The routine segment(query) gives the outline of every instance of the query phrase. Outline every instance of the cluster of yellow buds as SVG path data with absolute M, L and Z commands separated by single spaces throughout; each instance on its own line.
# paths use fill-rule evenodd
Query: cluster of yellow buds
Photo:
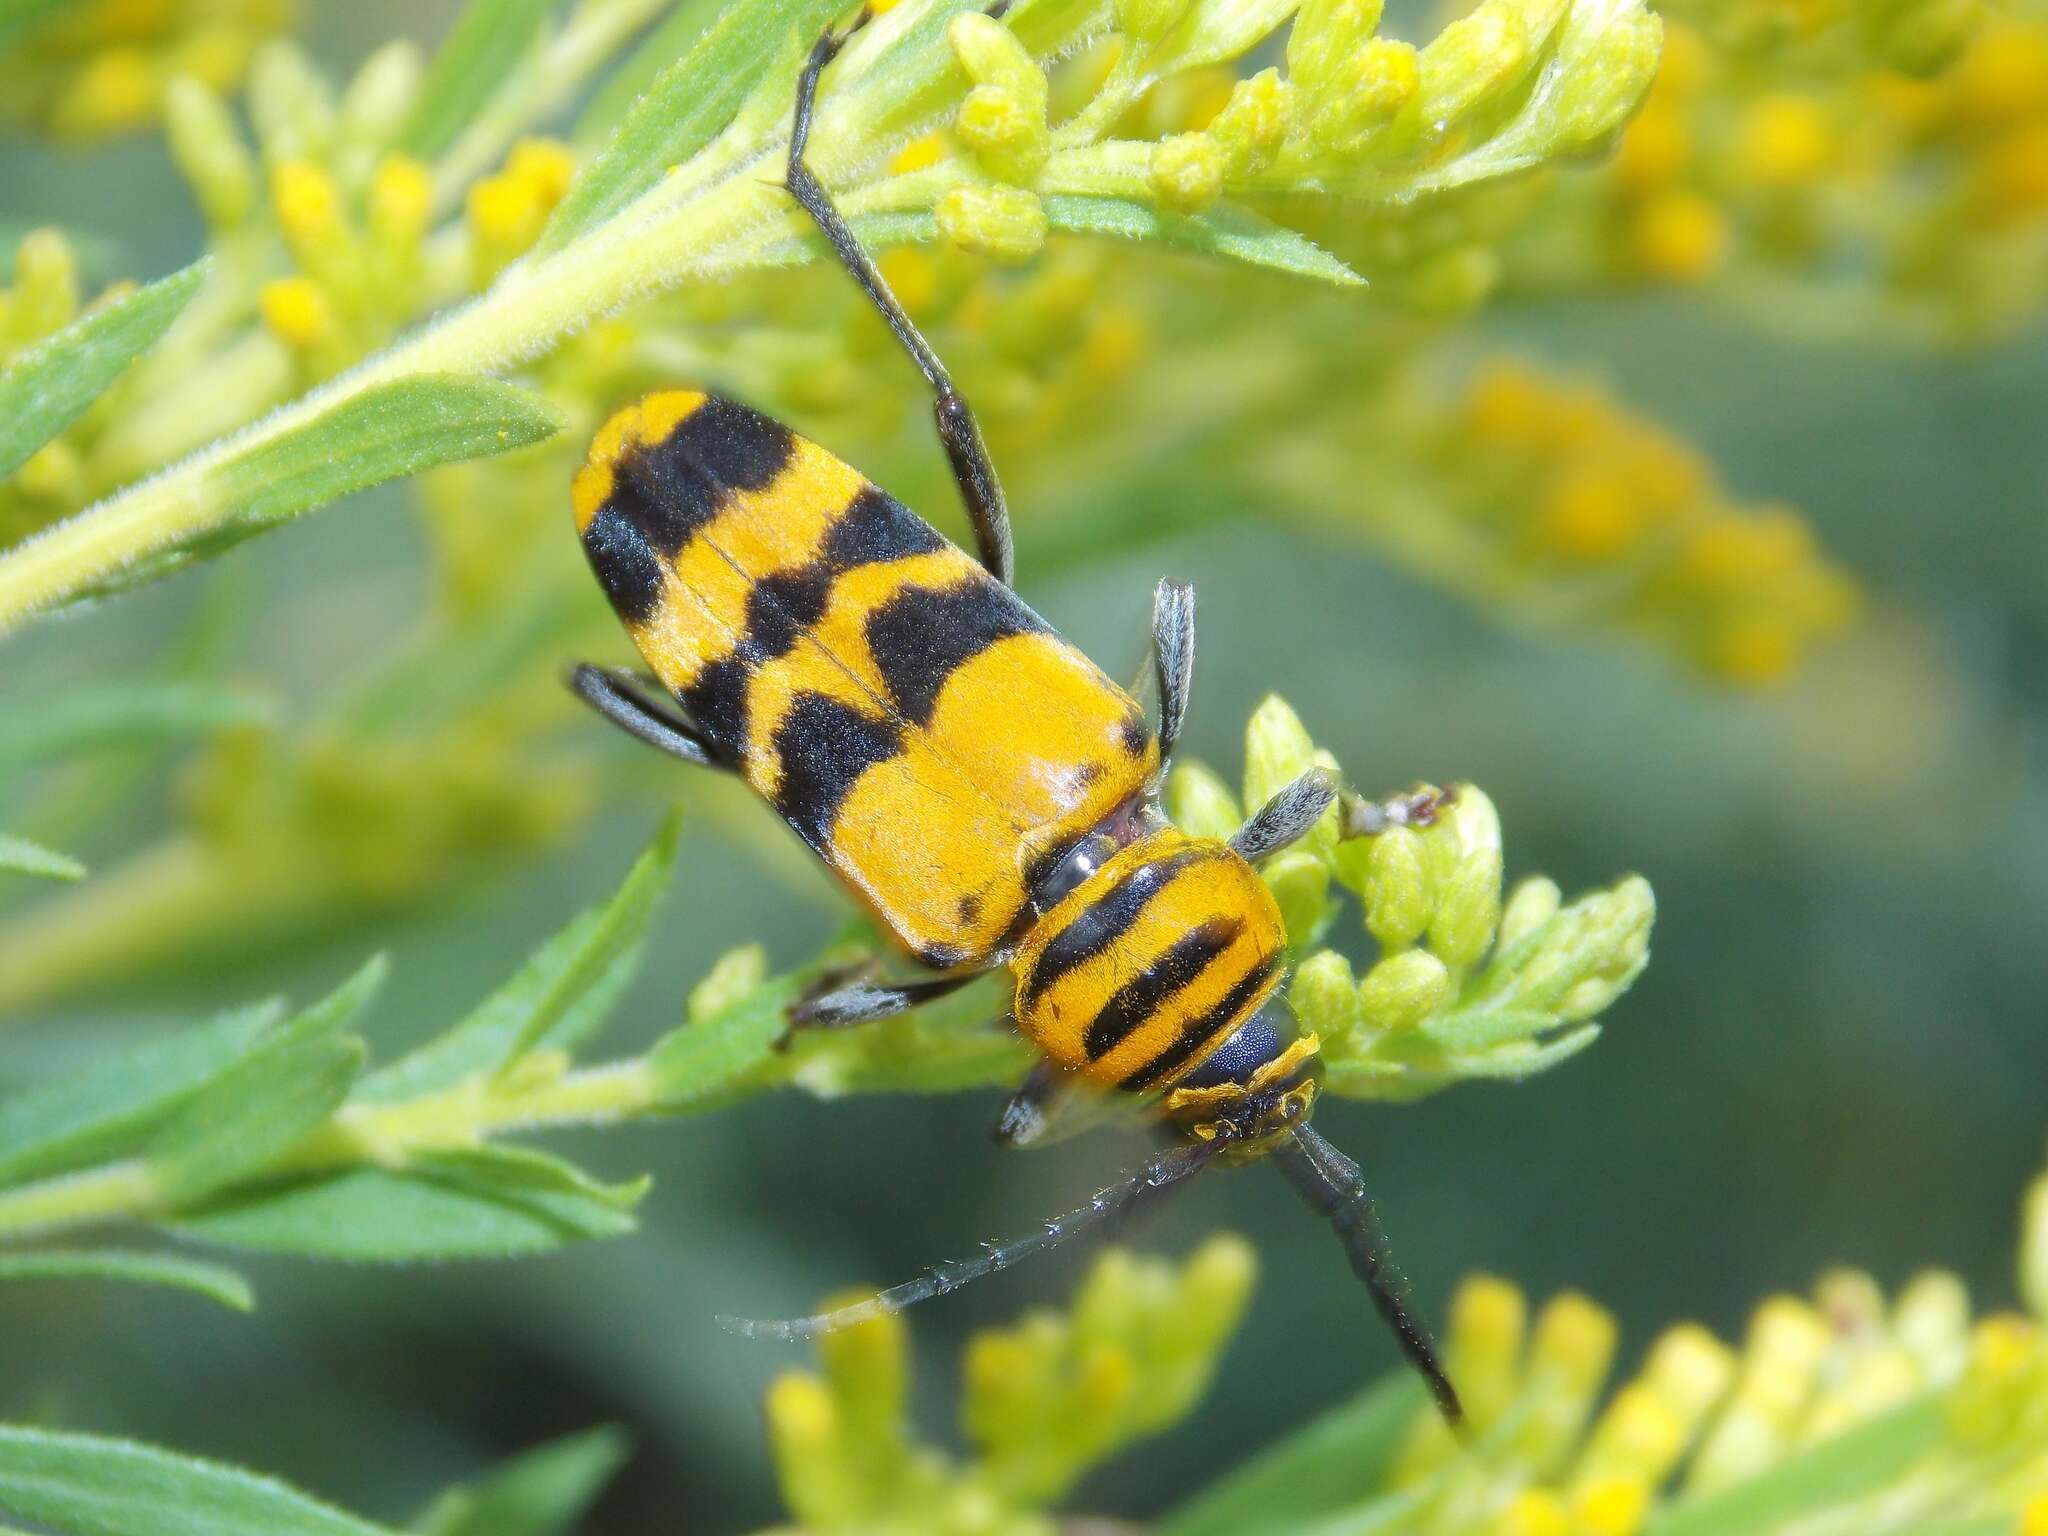
M 512 146 L 503 168 L 468 187 L 465 239 L 433 239 L 437 192 L 433 167 L 396 145 L 421 88 L 422 61 L 410 43 L 395 43 L 372 55 L 339 95 L 300 50 L 277 42 L 260 50 L 250 80 L 250 111 L 257 143 L 246 142 L 222 99 L 194 78 L 173 80 L 164 107 L 172 152 L 220 240 L 257 240 L 273 232 L 292 271 L 265 280 L 256 293 L 256 311 L 267 333 L 285 348 L 301 381 L 328 376 L 384 342 L 425 308 L 483 285 L 532 243 L 574 174 L 568 149 L 548 139 L 524 139 Z
M 1733 504 L 1703 459 L 1671 435 L 1588 386 L 1560 382 L 1521 364 L 1500 362 L 1478 371 L 1441 433 L 1434 456 L 1469 539 L 1467 554 L 1505 594 L 1521 584 L 1539 584 L 1554 605 L 1575 582 L 1609 623 L 1650 635 L 1720 678 L 1740 684 L 1773 683 L 1794 669 L 1814 642 L 1839 630 L 1853 614 L 1857 593 L 1848 576 L 1819 554 L 1804 523 L 1790 509 Z
M 786 1504 L 806 1531 L 918 1532 L 946 1536 L 1040 1536 L 1054 1527 L 1039 1511 L 1066 1493 L 1081 1474 L 1127 1445 L 1179 1421 L 1199 1399 L 1248 1299 L 1256 1268 L 1250 1247 L 1236 1238 L 1213 1237 L 1180 1267 L 1111 1250 L 1096 1262 L 1069 1311 L 1029 1313 L 1016 1327 L 981 1332 L 969 1342 L 964 1365 L 963 1422 L 974 1453 L 963 1462 L 911 1441 L 906 1428 L 907 1364 L 903 1324 L 892 1315 L 861 1322 L 820 1339 L 822 1374 L 788 1372 L 771 1384 L 766 1399 L 767 1427 Z
M 1832 314 L 1844 330 L 1888 318 L 1925 337 L 1993 336 L 2048 303 L 2048 267 L 2038 255 L 2048 224 L 2048 16 L 2028 5 L 1993 21 L 1969 5 L 1931 2 L 1913 9 L 1883 8 L 1904 29 L 1896 48 L 1853 56 L 1859 68 L 1845 67 L 1836 52 L 1798 69 L 1780 55 L 1721 54 L 1702 34 L 1674 21 L 1657 81 L 1603 176 L 1590 209 L 1568 192 L 1551 214 L 1605 225 L 1610 274 L 1686 284 L 1752 268 L 1820 290 L 1834 301 L 1817 318 L 1812 297 L 1795 288 L 1798 322 L 1807 328 Z M 1937 12 L 1943 27 L 1915 27 Z
M 290 24 L 290 0 L 78 0 L 66 5 L 27 8 L 48 13 L 0 48 L 0 115 L 45 126 L 65 138 L 89 140 L 153 127 L 172 80 L 188 76 L 222 92 L 239 85 L 259 44 Z
M 1329 1089 L 1356 1097 L 1406 1100 L 1468 1078 L 1524 1077 L 1563 1061 L 1598 1037 L 1597 1019 L 1627 990 L 1646 963 L 1655 907 L 1648 883 L 1635 876 L 1565 904 L 1556 883 L 1539 877 L 1522 882 L 1504 899 L 1500 822 L 1491 801 L 1473 785 L 1425 791 L 1409 800 L 1432 807 L 1415 825 L 1394 824 L 1366 833 L 1368 806 L 1347 794 L 1299 844 L 1267 861 L 1260 871 L 1280 906 L 1300 961 L 1288 996 L 1300 1024 L 1322 1037 Z M 1178 826 L 1196 835 L 1228 837 L 1244 813 L 1311 766 L 1339 770 L 1283 700 L 1269 696 L 1247 725 L 1244 795 L 1241 803 L 1211 771 L 1189 760 L 1176 765 L 1167 785 L 1166 807 Z M 1316 948 L 1338 911 L 1336 888 L 1354 893 L 1380 955 L 1361 979 L 1339 951 Z
M 973 85 L 949 124 L 949 141 L 924 144 L 891 167 L 899 176 L 923 171 L 958 147 L 969 173 L 952 175 L 932 205 L 940 233 L 967 249 L 1013 261 L 1035 253 L 1058 221 L 1046 198 L 1124 198 L 1172 216 L 1203 215 L 1225 200 L 1299 216 L 1285 204 L 1307 193 L 1382 209 L 1603 147 L 1639 101 L 1657 65 L 1660 23 L 1639 5 L 1597 6 L 1566 0 L 1488 0 L 1422 47 L 1378 36 L 1377 0 L 1316 0 L 1239 5 L 1220 0 L 1125 0 L 1114 8 L 1114 33 L 1056 67 L 1053 79 L 1006 25 L 975 13 L 954 18 L 948 34 L 956 60 Z M 1284 64 L 1239 77 L 1229 67 L 1291 19 Z
M 1822 1528 L 1871 1536 L 1958 1519 L 1972 1529 L 2048 1530 L 2048 1297 L 2038 1289 L 2048 1257 L 2048 1175 L 2029 1194 L 2022 1235 L 2022 1290 L 2034 1314 L 2000 1313 L 1973 1322 L 1964 1283 L 1947 1271 L 1924 1271 L 1890 1300 L 1868 1273 L 1841 1268 L 1820 1276 L 1809 1297 L 1775 1295 L 1758 1306 L 1739 1350 L 1690 1322 L 1669 1328 L 1652 1343 L 1640 1369 L 1599 1405 L 1616 1346 L 1612 1316 L 1576 1292 L 1551 1298 L 1530 1322 L 1524 1294 L 1507 1281 L 1481 1276 L 1466 1281 L 1452 1303 L 1446 1353 L 1483 1451 L 1468 1453 L 1427 1410 L 1416 1415 L 1388 1485 L 1418 1492 L 1424 1503 L 1406 1530 L 1498 1536 L 1633 1536 L 1657 1516 L 1730 1496 L 1766 1473 L 1793 1487 L 1801 1456 L 1827 1448 L 1835 1455 L 1832 1487 L 1801 1507 Z M 1872 1437 L 1859 1474 L 1846 1474 L 1841 1441 L 1862 1429 Z

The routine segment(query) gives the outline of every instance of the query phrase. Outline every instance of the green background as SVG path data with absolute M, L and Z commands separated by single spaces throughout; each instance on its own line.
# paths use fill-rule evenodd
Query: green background
M 1984 1307 L 2010 1303 L 2013 1210 L 2042 1156 L 2048 1073 L 2042 917 L 2048 903 L 2048 780 L 2040 757 L 2048 675 L 2048 367 L 2038 333 L 1968 357 L 1806 346 L 1761 334 L 1698 300 L 1625 300 L 1487 318 L 1471 340 L 1588 371 L 1710 452 L 1738 496 L 1792 501 L 1874 595 L 1865 624 L 1793 686 L 1763 699 L 1718 692 L 1631 646 L 1511 630 L 1364 557 L 1242 517 L 1048 577 L 1033 569 L 1030 465 L 1009 465 L 1026 598 L 1116 673 L 1136 666 L 1151 582 L 1164 572 L 1198 583 L 1202 647 L 1189 749 L 1234 775 L 1247 711 L 1277 687 L 1363 786 L 1458 778 L 1485 785 L 1502 811 L 1510 875 L 1547 872 L 1570 892 L 1640 869 L 1661 903 L 1652 964 L 1594 1050 L 1531 1086 L 1469 1087 L 1403 1110 L 1329 1102 L 1318 1123 L 1365 1165 L 1420 1301 L 1437 1316 L 1456 1276 L 1491 1269 L 1541 1295 L 1576 1286 L 1618 1310 L 1629 1360 L 1660 1323 L 1689 1315 L 1734 1335 L 1757 1296 L 1851 1261 L 1893 1286 L 1927 1263 L 1956 1268 Z M 603 1421 L 627 1427 L 636 1455 L 591 1528 L 726 1531 L 778 1514 L 758 1418 L 761 1386 L 800 1353 L 721 1334 L 713 1313 L 802 1311 L 827 1288 L 893 1279 L 1070 1205 L 1134 1152 L 1105 1136 L 1022 1157 L 992 1147 L 993 1095 L 821 1104 L 792 1095 L 671 1127 L 584 1137 L 571 1150 L 602 1173 L 656 1172 L 639 1237 L 515 1265 L 393 1271 L 254 1260 L 262 1309 L 242 1320 L 163 1293 L 15 1291 L 0 1299 L 0 1415 L 132 1435 L 263 1468 L 370 1515 L 401 1519 L 442 1486 L 533 1442 Z M 602 896 L 661 814 L 652 799 L 620 804 L 570 846 L 450 908 L 232 965 L 196 965 L 0 1033 L 0 1082 L 24 1079 L 185 1015 L 279 988 L 308 998 L 380 945 L 396 968 L 370 1028 L 383 1057 L 459 1013 L 577 907 Z M 1137 1236 L 1144 1248 L 1177 1253 L 1219 1225 L 1250 1234 L 1264 1259 L 1256 1303 L 1209 1402 L 1185 1425 L 1099 1473 L 1076 1504 L 1139 1516 L 1391 1365 L 1394 1356 L 1328 1239 L 1263 1170 L 1218 1177 Z M 304 712 L 422 603 L 421 543 L 399 496 L 364 497 L 231 557 L 257 607 L 242 672 Z M 760 937 L 779 963 L 804 958 L 837 920 L 822 882 L 763 868 L 764 811 L 731 838 L 699 819 L 616 1035 L 626 1048 L 672 1025 L 681 993 L 721 948 Z M 200 229 L 158 147 L 69 152 L 0 144 L 7 216 L 79 225 L 119 240 L 125 270 L 153 276 L 190 258 Z M 192 578 L 40 627 L 0 648 L 7 689 L 141 669 L 201 594 Z M 1063 1255 L 918 1315 L 921 1420 L 949 1438 L 956 1347 L 966 1330 L 1061 1296 L 1082 1259 Z M 445 4 L 309 6 L 315 52 L 344 71 L 387 35 L 438 36 Z M 155 789 L 118 815 L 138 840 L 163 818 Z

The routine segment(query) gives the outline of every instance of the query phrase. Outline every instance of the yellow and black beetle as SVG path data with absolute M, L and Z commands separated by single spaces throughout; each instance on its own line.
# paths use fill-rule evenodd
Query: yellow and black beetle
M 848 1027 L 902 1012 L 999 966 L 1013 973 L 1013 1021 L 1044 1058 L 1004 1111 L 997 1135 L 1016 1145 L 1039 1138 L 1057 1098 L 1074 1087 L 1145 1095 L 1176 1139 L 1142 1168 L 1036 1232 L 836 1312 L 781 1322 L 735 1321 L 746 1333 L 794 1338 L 945 1293 L 1134 1206 L 1213 1162 L 1271 1158 L 1303 1200 L 1331 1222 L 1354 1268 L 1448 1419 L 1459 1419 L 1458 1399 L 1389 1267 L 1360 1170 L 1307 1124 L 1320 1082 L 1317 1038 L 1299 1034 L 1279 992 L 1286 937 L 1279 912 L 1253 865 L 1308 832 L 1339 795 L 1331 775 L 1315 769 L 1279 793 L 1226 842 L 1186 837 L 1158 812 L 1155 795 L 1186 710 L 1194 651 L 1192 591 L 1165 581 L 1156 592 L 1149 688 L 1157 688 L 1159 723 L 1011 592 L 1012 545 L 1002 492 L 972 413 L 803 159 L 819 77 L 852 30 L 821 37 L 800 76 L 786 182 L 934 388 L 936 424 L 978 538 L 978 563 L 845 463 L 744 406 L 712 394 L 658 392 L 615 414 L 599 432 L 572 489 L 576 523 L 591 566 L 667 698 L 658 698 L 632 674 L 579 666 L 571 686 L 627 732 L 682 759 L 743 775 L 934 977 L 896 985 L 853 980 L 793 1009 L 793 1027 Z M 1345 797 L 1346 830 L 1360 834 L 1433 812 L 1428 795 L 1376 804 Z

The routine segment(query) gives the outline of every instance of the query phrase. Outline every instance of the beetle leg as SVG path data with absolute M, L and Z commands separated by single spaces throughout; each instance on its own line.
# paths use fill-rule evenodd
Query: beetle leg
M 620 729 L 639 740 L 684 761 L 703 766 L 721 767 L 697 728 L 672 705 L 657 701 L 635 674 L 581 663 L 572 672 L 567 682 L 572 691 Z
M 975 533 L 980 562 L 1000 581 L 1010 585 L 1014 572 L 1014 547 L 1003 491 L 975 417 L 933 348 L 916 328 L 822 184 L 805 162 L 804 153 L 813 122 L 819 77 L 848 40 L 870 17 L 865 9 L 844 32 L 826 31 L 813 47 L 799 79 L 786 173 L 786 187 L 817 225 L 838 258 L 861 287 L 933 390 L 935 425 Z

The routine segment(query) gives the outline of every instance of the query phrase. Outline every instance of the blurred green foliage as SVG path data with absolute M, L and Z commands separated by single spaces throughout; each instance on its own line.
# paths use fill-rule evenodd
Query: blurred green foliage
M 1896 1474 L 2029 1434 L 2039 1335 L 1995 1319 L 1930 1366 L 1915 1349 L 1966 1339 L 1962 1281 L 1996 1314 L 2012 1297 L 2006 1213 L 2040 1159 L 2041 973 L 2025 920 L 2044 903 L 2042 301 L 2048 290 L 2048 21 L 2033 3 L 1696 3 L 1639 9 L 1492 3 L 1466 19 L 1335 3 L 1241 60 L 1290 6 L 1050 6 L 1001 37 L 907 29 L 907 97 L 848 86 L 829 174 L 886 251 L 886 271 L 977 401 L 1012 490 L 1026 594 L 1114 671 L 1137 657 L 1141 594 L 1162 568 L 1201 587 L 1204 651 L 1192 752 L 1227 765 L 1251 716 L 1244 797 L 1319 743 L 1370 793 L 1423 776 L 1483 782 L 1531 879 L 1511 889 L 1483 824 L 1360 855 L 1314 845 L 1273 875 L 1307 949 L 1293 995 L 1336 1042 L 1337 1086 L 1385 1099 L 1574 1044 L 1640 965 L 1647 891 L 1560 895 L 1641 868 L 1658 889 L 1658 951 L 1611 1039 L 1527 1093 L 1485 1086 L 1365 1120 L 1332 1100 L 1323 1119 L 1366 1159 L 1424 1303 L 1475 1268 L 1610 1297 L 1616 1316 L 1549 1303 L 1522 1348 L 1515 1293 L 1471 1281 L 1451 1310 L 1457 1370 L 1581 1443 L 1547 1460 L 1516 1436 L 1450 1460 L 1393 1387 L 1248 1460 L 1388 1358 L 1321 1234 L 1271 1210 L 1265 1180 L 1217 1181 L 1163 1223 L 1163 1247 L 1225 1220 L 1256 1232 L 1267 1275 L 1198 1413 L 1075 1486 L 1067 1503 L 1207 1530 L 1330 1516 L 1420 1530 L 1634 1530 L 1653 1488 L 1762 1477 L 1750 1520 L 1804 1520 L 1802 1451 Z M 715 1331 L 716 1310 L 799 1311 L 847 1276 L 895 1277 L 1099 1184 L 1106 1140 L 1011 1163 L 978 1150 L 994 1098 L 962 1091 L 1019 1069 L 977 991 L 944 1014 L 766 1059 L 777 977 L 855 943 L 822 879 L 756 805 L 605 740 L 558 689 L 564 661 L 624 651 L 568 537 L 564 482 L 595 419 L 637 388 L 705 380 L 770 406 L 942 521 L 952 503 L 908 375 L 843 279 L 774 219 L 738 254 L 691 245 L 706 191 L 773 145 L 793 50 L 829 8 L 789 6 L 789 37 L 646 0 L 454 8 L 101 1 L 0 10 L 4 283 L 2 544 L 109 507 L 197 517 L 139 575 L 517 427 L 545 442 L 355 499 L 171 583 L 40 621 L 0 649 L 0 1066 L 20 1190 L 248 1242 L 237 1268 L 155 1246 L 9 1248 L 0 1269 L 9 1365 L 0 1462 L 52 1489 L 152 1455 L 70 1432 L 123 1434 L 279 1474 L 389 1522 L 445 1531 L 562 1529 L 605 1486 L 591 1529 L 741 1528 L 830 1509 L 778 1494 L 753 1403 L 781 1357 Z M 518 353 L 514 382 L 434 402 L 449 432 L 422 458 L 332 391 L 180 479 L 142 478 L 371 357 L 472 368 Z M 1741 1357 L 1663 1341 L 1604 1411 L 1594 1405 L 1614 1343 L 1686 1314 L 1732 1334 L 1748 1301 L 1851 1256 L 1893 1281 L 1934 1260 L 1963 1277 L 1882 1297 L 1856 1276 L 1762 1311 Z M 462 1216 L 479 1250 L 559 1250 L 509 1267 L 325 1269 L 255 1251 L 318 1248 L 397 1210 L 388 1240 Z M 522 276 L 648 191 L 680 219 L 535 322 Z M 723 1111 L 539 1155 L 495 1138 L 656 1105 L 655 1071 Z M 199 1524 L 291 1529 L 301 1496 L 179 1461 L 146 1474 L 205 1486 Z M 692 812 L 669 904 L 594 906 L 677 796 Z M 935 1341 L 1063 1286 L 1059 1265 L 921 1317 Z M 925 1493 L 979 1479 L 908 1406 L 896 1441 Z M 1153 1419 L 1024 1456 L 1060 1488 Z M 110 1122 L 62 1118 L 74 1075 L 153 1088 Z M 1562 1396 L 1542 1367 L 1573 1324 L 1610 1342 Z M 1190 766 L 1173 786 L 1179 815 L 1235 813 L 1236 793 Z M 297 1015 L 246 1000 L 319 997 L 375 949 L 390 968 Z M 608 1010 L 618 1055 L 577 1067 L 562 1053 Z M 1719 1417 L 1672 1397 L 1690 1362 L 1722 1385 Z M 1054 1394 L 1089 1380 L 1040 1321 Z M 1982 1476 L 2003 1531 L 2029 1471 Z M 624 274 L 674 292 L 574 308 Z M 1826 1383 L 1788 1420 L 1786 1371 Z M 781 217 L 765 174 L 732 204 Z M 2021 1283 L 2040 1313 L 2039 1213 Z M 1037 1519 L 1040 1493 L 966 1512 Z M 972 1433 L 989 1467 L 1025 1443 Z M 353 1081 L 363 1037 L 393 1067 Z M 428 320 L 482 295 L 469 331 Z M 783 1080 L 811 1092 L 731 1105 Z

